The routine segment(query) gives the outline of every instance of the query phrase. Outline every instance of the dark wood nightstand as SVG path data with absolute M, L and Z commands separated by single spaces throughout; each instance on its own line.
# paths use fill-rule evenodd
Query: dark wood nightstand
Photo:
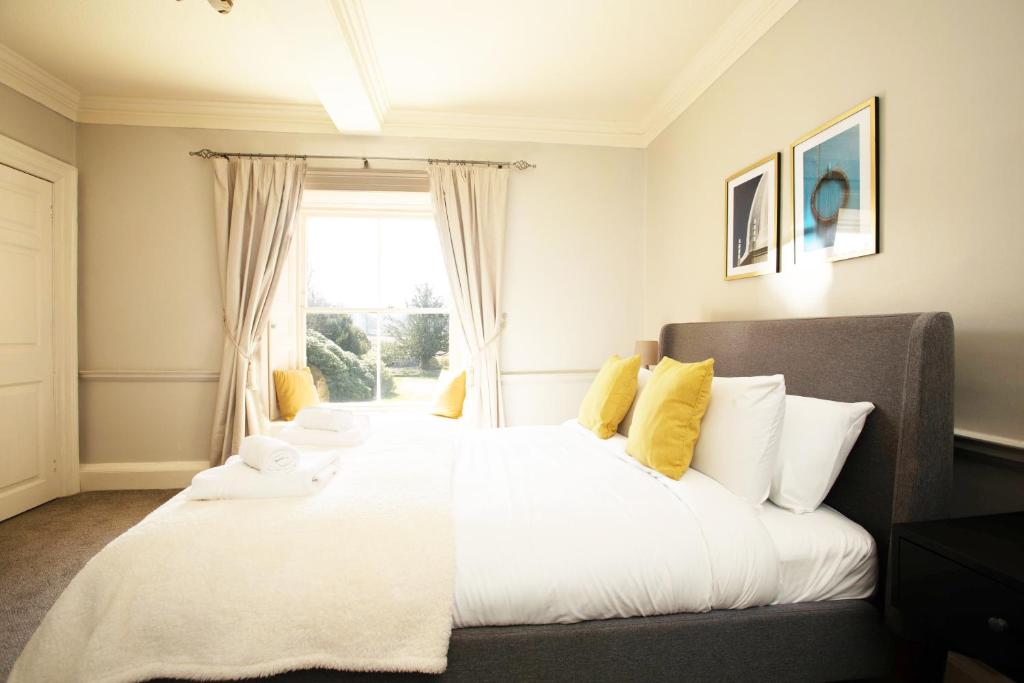
M 891 549 L 888 615 L 890 624 L 901 636 L 922 641 L 938 650 L 953 650 L 981 660 L 1011 677 L 1024 681 L 1024 513 L 1006 514 L 894 525 Z

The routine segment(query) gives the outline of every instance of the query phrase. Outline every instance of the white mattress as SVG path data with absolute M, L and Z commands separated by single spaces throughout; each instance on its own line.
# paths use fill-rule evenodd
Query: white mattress
M 877 554 L 874 539 L 865 529 L 829 506 L 823 505 L 813 512 L 801 514 L 791 512 L 768 502 L 762 506 L 760 518 L 772 538 L 778 552 L 780 585 L 779 593 L 773 604 L 844 599 L 867 598 L 873 593 L 877 582 Z

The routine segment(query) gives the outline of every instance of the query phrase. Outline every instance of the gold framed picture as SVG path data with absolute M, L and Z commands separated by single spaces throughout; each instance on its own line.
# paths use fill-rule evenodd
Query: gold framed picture
M 803 136 L 792 144 L 793 230 L 795 263 L 843 260 L 878 253 L 877 148 L 877 96 L 842 114 Z
M 779 266 L 779 231 L 778 220 L 780 156 L 777 152 L 739 171 L 726 179 L 725 280 L 734 280 L 778 272 Z

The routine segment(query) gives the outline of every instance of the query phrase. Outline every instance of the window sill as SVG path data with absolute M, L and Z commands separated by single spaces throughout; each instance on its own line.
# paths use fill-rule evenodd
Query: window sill
M 398 401 L 391 402 L 345 402 L 341 403 L 335 402 L 331 402 L 323 404 L 328 406 L 351 410 L 355 412 L 424 412 L 428 411 L 430 407 L 430 403 L 426 402 Z
M 347 403 L 325 403 L 320 405 L 345 408 L 354 412 L 369 414 L 420 414 L 425 415 L 429 414 L 430 404 L 418 402 L 377 403 L 373 402 L 363 403 Z M 281 429 L 292 422 L 280 419 L 270 421 L 268 434 L 272 436 L 277 434 Z

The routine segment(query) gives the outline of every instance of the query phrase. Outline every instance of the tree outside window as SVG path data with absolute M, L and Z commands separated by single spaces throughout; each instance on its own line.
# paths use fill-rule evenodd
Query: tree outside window
M 327 216 L 306 221 L 307 281 L 305 337 L 306 363 L 310 368 L 322 400 L 334 402 L 422 402 L 430 399 L 438 374 L 449 366 L 451 317 L 448 305 L 447 280 L 433 223 L 425 218 L 406 219 Z

